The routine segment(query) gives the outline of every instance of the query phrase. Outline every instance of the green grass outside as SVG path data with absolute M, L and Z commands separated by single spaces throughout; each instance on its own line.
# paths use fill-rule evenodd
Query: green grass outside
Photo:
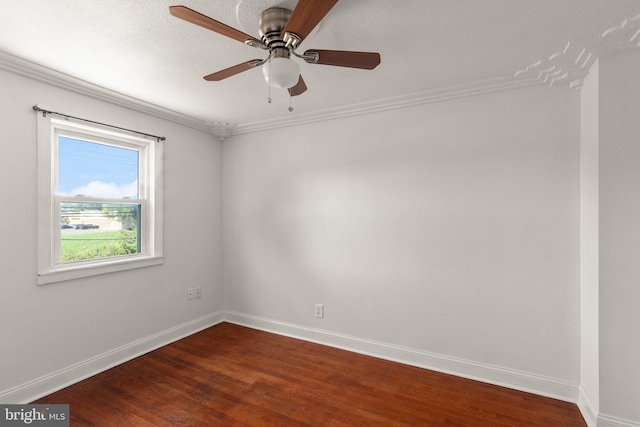
M 62 233 L 61 238 L 61 261 L 66 262 L 108 257 L 137 253 L 137 234 L 135 230 L 121 230 L 119 231 L 87 232 L 68 234 Z

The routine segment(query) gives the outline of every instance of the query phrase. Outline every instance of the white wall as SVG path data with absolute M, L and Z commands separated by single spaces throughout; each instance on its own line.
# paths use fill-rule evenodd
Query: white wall
M 581 346 L 580 381 L 582 392 L 580 403 L 583 413 L 588 415 L 592 426 L 596 422 L 599 404 L 599 151 L 599 88 L 598 63 L 596 60 L 584 82 L 581 93 L 581 203 L 581 286 L 580 290 L 581 306 Z
M 600 172 L 600 412 L 624 420 L 632 420 L 640 426 L 640 288 L 639 283 L 640 268 L 640 53 L 635 50 L 619 54 L 604 56 L 599 60 Z
M 0 70 L 0 116 L 3 126 L 0 161 L 0 181 L 2 238 L 0 242 L 0 400 L 4 403 L 25 401 L 69 381 L 139 352 L 215 321 L 215 314 L 223 309 L 221 250 L 221 144 L 210 135 L 184 126 L 71 92 Z M 43 104 L 58 111 L 80 114 L 109 123 L 142 131 L 166 136 L 164 155 L 164 251 L 166 259 L 164 265 L 41 286 L 36 285 L 36 113 L 30 109 L 34 104 Z M 186 302 L 186 287 L 202 286 L 202 299 Z
M 573 90 L 540 86 L 237 136 L 223 144 L 223 194 L 225 305 L 235 318 L 270 325 L 286 324 L 310 331 L 321 330 L 335 334 L 438 355 L 575 385 L 575 393 L 580 376 L 579 275 L 579 94 Z M 325 319 L 313 318 L 313 303 L 325 303 Z

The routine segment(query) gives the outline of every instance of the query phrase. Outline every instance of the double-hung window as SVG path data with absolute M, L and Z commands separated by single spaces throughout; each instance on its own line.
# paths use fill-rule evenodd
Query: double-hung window
M 39 226 L 38 283 L 42 284 L 162 263 L 162 143 L 153 139 L 67 119 L 60 119 L 49 114 L 38 118 L 38 210 Z

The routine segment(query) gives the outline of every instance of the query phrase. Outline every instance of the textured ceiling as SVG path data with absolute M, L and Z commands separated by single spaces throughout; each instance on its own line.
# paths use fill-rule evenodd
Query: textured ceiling
M 586 69 L 599 54 L 635 47 L 640 44 L 640 0 L 340 0 L 302 45 L 300 51 L 310 48 L 381 52 L 382 64 L 372 71 L 308 64 L 298 61 L 309 91 L 293 99 L 294 112 L 288 112 L 289 98 L 285 90 L 272 89 L 273 103 L 267 104 L 268 89 L 259 70 L 251 70 L 220 82 L 206 82 L 202 76 L 251 59 L 266 57 L 264 52 L 171 16 L 168 10 L 169 5 L 181 4 L 259 38 L 257 19 L 261 10 L 274 5 L 293 7 L 297 0 L 128 0 L 16 0 L 4 2 L 0 18 L 0 51 L 210 124 L 225 123 L 239 127 L 287 120 L 335 111 L 356 110 L 362 106 L 388 103 L 432 93 L 444 93 L 462 87 L 468 88 L 536 81 L 559 85 L 569 83 L 583 76 Z

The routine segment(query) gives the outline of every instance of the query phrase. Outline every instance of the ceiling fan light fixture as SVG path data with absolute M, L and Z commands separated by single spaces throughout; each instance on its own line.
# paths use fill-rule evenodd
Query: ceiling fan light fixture
M 273 7 L 263 10 L 258 21 L 260 40 L 252 36 L 182 5 L 170 6 L 169 11 L 175 17 L 238 41 L 252 47 L 270 51 L 267 59 L 253 59 L 205 76 L 206 81 L 219 81 L 260 66 L 271 93 L 271 86 L 288 89 L 290 97 L 297 96 L 307 91 L 307 87 L 300 73 L 298 64 L 290 59 L 292 54 L 308 63 L 371 70 L 380 64 L 380 54 L 375 52 L 365 52 L 311 49 L 300 55 L 295 51 L 302 41 L 308 36 L 339 0 L 299 0 L 292 11 L 283 7 Z M 269 0 L 273 3 L 283 3 L 282 0 Z
M 289 58 L 285 57 L 276 57 L 268 60 L 262 67 L 263 73 L 266 83 L 274 87 L 287 89 L 295 86 L 298 82 L 300 74 L 300 70 L 298 64 Z

